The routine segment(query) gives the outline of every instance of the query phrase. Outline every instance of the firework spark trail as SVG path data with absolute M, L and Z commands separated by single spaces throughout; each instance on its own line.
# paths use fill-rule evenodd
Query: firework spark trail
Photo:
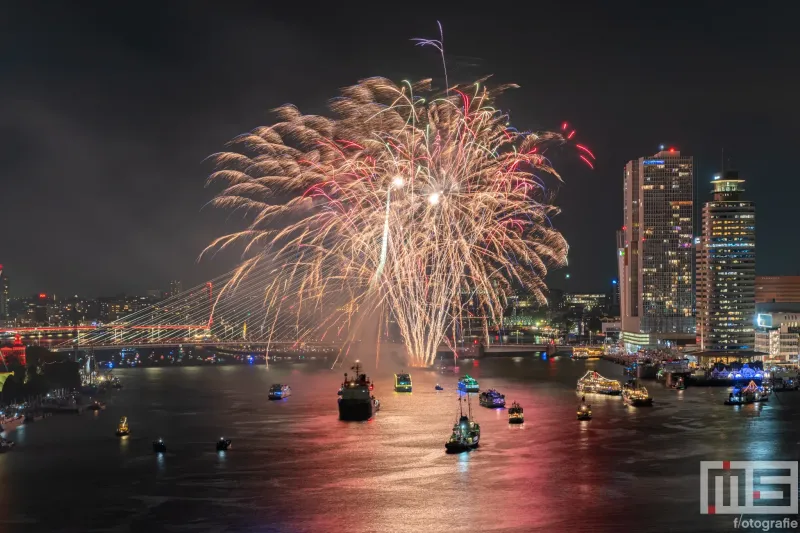
M 234 151 L 213 155 L 217 168 L 208 182 L 224 182 L 225 188 L 212 202 L 218 207 L 245 211 L 252 216 L 245 230 L 218 238 L 208 249 L 220 249 L 242 242 L 247 256 L 234 279 L 245 279 L 258 264 L 278 265 L 273 280 L 262 287 L 264 301 L 272 305 L 288 296 L 295 301 L 294 310 L 326 310 L 325 328 L 356 325 L 356 314 L 394 317 L 414 365 L 431 364 L 447 332 L 455 330 L 468 305 L 479 308 L 490 320 L 500 315 L 514 284 L 521 284 L 543 303 L 547 266 L 566 264 L 567 243 L 548 221 L 557 209 L 548 203 L 538 172 L 558 176 L 542 153 L 544 143 L 563 143 L 570 134 L 520 132 L 508 126 L 508 117 L 493 107 L 493 97 L 508 86 L 491 91 L 480 83 L 452 87 L 447 94 L 434 94 L 428 82 L 397 85 L 383 78 L 372 78 L 346 89 L 330 105 L 335 118 L 303 115 L 291 105 L 277 109 L 279 122 L 233 139 Z

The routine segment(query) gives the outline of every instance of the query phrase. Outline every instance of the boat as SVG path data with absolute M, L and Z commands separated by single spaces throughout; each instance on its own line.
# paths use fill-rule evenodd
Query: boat
M 410 374 L 406 373 L 399 373 L 395 375 L 395 392 L 412 392 L 412 382 Z
M 621 386 L 619 381 L 606 379 L 595 371 L 588 371 L 582 378 L 578 380 L 577 391 L 584 393 L 592 393 L 610 395 L 621 395 Z
M 471 450 L 479 446 L 480 434 L 480 425 L 472 419 L 471 410 L 471 405 L 467 396 L 468 412 L 467 416 L 463 412 L 463 403 L 459 396 L 459 419 L 454 425 L 451 435 L 445 444 L 446 451 L 449 453 L 458 453 Z
M 524 418 L 523 409 L 518 402 L 514 401 L 512 405 L 508 410 L 509 422 L 511 424 L 520 424 L 524 423 Z
M 291 395 L 291 389 L 288 385 L 274 384 L 269 389 L 268 396 L 270 400 L 278 400 L 283 399 Z
M 741 405 L 761 402 L 765 402 L 769 400 L 769 391 L 755 383 L 755 381 L 751 381 L 746 387 L 734 387 L 728 398 L 724 403 L 726 405 Z
M 781 392 L 794 391 L 798 390 L 798 379 L 794 377 L 784 377 L 773 377 L 773 390 L 776 392 Z
M 630 386 L 626 386 L 622 393 L 623 400 L 627 406 L 628 405 L 635 407 L 652 406 L 653 400 L 645 387 Z
M 16 428 L 25 422 L 25 416 L 21 414 L 16 414 L 11 416 L 4 416 L 0 417 L 0 432 L 7 432 L 11 431 Z
M 365 373 L 362 373 L 360 364 L 357 360 L 355 364 L 352 368 L 354 374 L 351 378 L 345 372 L 341 396 L 338 400 L 339 412 L 339 417 L 342 420 L 357 421 L 363 421 L 371 419 L 380 408 L 380 401 L 370 394 L 373 389 L 373 385 Z
M 505 396 L 501 394 L 494 389 L 490 389 L 479 394 L 479 402 L 481 406 L 492 408 L 501 408 L 505 406 Z
M 479 393 L 479 385 L 477 380 L 468 375 L 466 375 L 458 380 L 458 390 L 462 392 L 471 393 Z
M 104 410 L 106 406 L 105 405 L 105 404 L 99 401 L 95 400 L 94 400 L 85 408 L 88 410 L 93 411 L 97 411 Z
M 435 390 L 440 391 L 444 390 L 442 386 L 441 385 L 437 383 L 435 387 Z
M 671 385 L 671 389 L 672 388 L 676 390 L 685 390 L 686 387 L 685 382 L 683 377 L 679 377 L 676 382 Z
M 584 403 L 578 408 L 577 413 L 577 420 L 582 421 L 587 421 L 592 419 L 592 415 L 591 406 Z
M 10 451 L 15 445 L 14 441 L 9 440 L 4 438 L 0 438 L 0 453 L 3 453 L 7 451 Z
M 232 444 L 232 442 L 230 439 L 226 439 L 222 437 L 217 441 L 216 446 L 216 450 L 219 451 L 226 451 L 230 449 Z
M 156 453 L 166 453 L 166 445 L 163 439 L 159 438 L 157 441 L 153 441 L 152 446 L 153 444 L 153 451 Z
M 116 433 L 117 436 L 127 436 L 130 432 L 127 421 L 127 417 L 123 416 L 120 420 Z

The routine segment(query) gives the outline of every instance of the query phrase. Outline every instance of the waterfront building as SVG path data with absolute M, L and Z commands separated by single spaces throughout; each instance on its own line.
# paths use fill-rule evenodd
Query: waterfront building
M 800 312 L 796 311 L 773 312 L 759 313 L 756 320 L 755 343 L 756 351 L 768 354 L 767 361 L 774 363 L 786 363 L 797 364 L 800 351 Z
M 697 333 L 700 339 L 701 350 L 752 350 L 754 345 L 755 283 L 755 203 L 741 199 L 744 182 L 735 171 L 729 171 L 723 176 L 715 176 L 713 182 L 713 200 L 704 204 L 702 215 L 702 229 L 696 252 Z
M 693 280 L 693 158 L 671 148 L 659 152 L 652 156 L 629 161 L 624 168 L 624 225 L 617 237 L 617 247 L 620 275 L 620 297 L 622 320 L 622 338 L 628 349 L 653 348 L 694 343 L 695 335 Z
M 178 280 L 174 280 L 170 282 L 169 296 L 172 297 L 176 296 L 182 292 L 182 282 Z
M 586 311 L 597 310 L 601 310 L 605 308 L 607 298 L 605 294 L 591 294 L 585 293 L 581 294 L 567 293 L 565 297 L 568 308 L 581 308 Z
M 756 276 L 755 281 L 755 303 L 800 303 L 800 276 Z

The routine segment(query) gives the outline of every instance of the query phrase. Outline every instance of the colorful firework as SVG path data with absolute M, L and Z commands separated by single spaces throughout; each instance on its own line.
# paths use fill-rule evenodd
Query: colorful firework
M 342 90 L 342 96 L 330 102 L 333 118 L 305 115 L 289 104 L 276 110 L 280 122 L 233 139 L 234 151 L 213 155 L 217 168 L 208 181 L 225 183 L 225 189 L 212 201 L 215 206 L 248 212 L 250 221 L 244 230 L 220 237 L 208 247 L 215 250 L 243 242 L 246 256 L 231 284 L 243 281 L 260 265 L 268 265 L 272 276 L 263 288 L 264 305 L 278 313 L 289 297 L 298 322 L 303 311 L 318 317 L 318 338 L 346 328 L 355 339 L 368 316 L 397 323 L 413 365 L 431 365 L 439 347 L 459 337 L 462 318 L 471 312 L 483 317 L 484 329 L 501 315 L 515 286 L 522 286 L 543 303 L 547 267 L 565 265 L 568 245 L 548 219 L 558 210 L 549 202 L 539 173 L 558 176 L 542 153 L 545 143 L 566 143 L 569 133 L 520 133 L 508 125 L 508 117 L 493 107 L 493 98 L 509 85 L 491 90 L 481 83 L 452 87 L 444 94 L 433 93 L 429 81 L 397 85 L 383 78 L 372 78 Z

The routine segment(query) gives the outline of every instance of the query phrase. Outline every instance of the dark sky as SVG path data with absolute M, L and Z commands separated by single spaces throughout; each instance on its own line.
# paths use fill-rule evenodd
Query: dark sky
M 202 207 L 213 195 L 203 184 L 209 169 L 202 161 L 235 135 L 271 121 L 270 109 L 290 101 L 306 112 L 320 112 L 338 88 L 376 74 L 394 79 L 442 77 L 436 51 L 412 46 L 411 37 L 436 37 L 436 19 L 443 21 L 451 81 L 466 81 L 491 73 L 497 82 L 517 82 L 522 88 L 506 94 L 500 102 L 519 129 L 554 129 L 567 119 L 598 158 L 595 172 L 579 164 L 568 150 L 554 161 L 565 181 L 556 201 L 564 211 L 554 221 L 571 243 L 569 291 L 605 291 L 615 274 L 615 232 L 622 220 L 622 168 L 627 160 L 654 153 L 662 143 L 694 156 L 699 199 L 707 200 L 708 182 L 719 167 L 721 147 L 747 182 L 748 196 L 757 202 L 759 274 L 800 274 L 800 227 L 795 208 L 800 187 L 797 169 L 800 32 L 795 31 L 800 10 L 790 2 L 722 3 L 566 2 L 484 3 L 478 12 L 466 3 L 452 9 L 374 2 L 365 10 L 352 3 L 331 3 L 328 11 L 297 1 L 297 12 L 269 7 L 274 2 L 51 2 L 6 2 L 0 22 L 0 171 L 3 206 L 0 210 L 1 262 L 11 277 L 13 297 L 40 291 L 97 295 L 165 288 L 172 277 L 184 280 L 184 287 L 222 273 L 233 264 L 235 256 L 195 262 L 205 243 L 242 222 Z M 565 285 L 562 271 L 553 277 L 555 286 Z

